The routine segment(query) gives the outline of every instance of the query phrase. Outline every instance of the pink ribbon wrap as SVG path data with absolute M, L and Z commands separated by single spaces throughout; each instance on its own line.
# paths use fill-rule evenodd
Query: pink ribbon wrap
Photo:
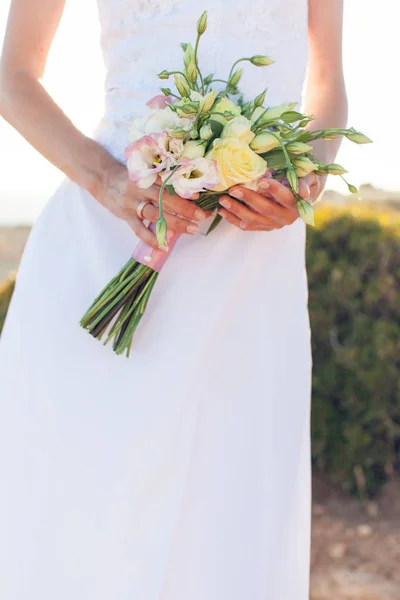
M 138 262 L 149 267 L 159 273 L 169 256 L 181 234 L 169 231 L 167 233 L 168 252 L 163 252 L 165 251 L 155 249 L 142 241 L 137 246 L 132 256 Z M 155 224 L 151 223 L 148 227 L 155 234 Z

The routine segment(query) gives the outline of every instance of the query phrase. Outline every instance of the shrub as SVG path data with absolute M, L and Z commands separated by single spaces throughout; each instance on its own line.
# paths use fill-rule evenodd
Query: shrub
M 312 428 L 314 464 L 335 483 L 363 494 L 373 495 L 393 471 L 399 458 L 400 426 L 400 212 L 390 211 L 379 212 L 360 205 L 344 209 L 323 208 L 317 212 L 317 228 L 308 234 L 307 255 L 310 292 L 309 305 L 313 336 L 313 359 L 314 363 Z
M 1 333 L 6 315 L 9 304 L 14 290 L 15 280 L 14 275 L 10 275 L 8 279 L 0 283 L 0 333 Z

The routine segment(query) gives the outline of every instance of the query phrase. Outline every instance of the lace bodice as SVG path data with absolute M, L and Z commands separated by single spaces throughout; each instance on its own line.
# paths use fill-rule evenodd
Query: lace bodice
M 199 62 L 205 74 L 214 73 L 221 78 L 226 77 L 232 64 L 237 58 L 257 54 L 267 54 L 277 62 L 268 68 L 258 68 L 244 62 L 245 73 L 240 85 L 245 94 L 253 97 L 268 86 L 267 103 L 272 104 L 295 101 L 300 101 L 307 57 L 307 0 L 252 0 L 248 3 L 240 0 L 97 0 L 102 30 L 101 38 L 103 55 L 107 71 L 105 86 L 106 98 L 105 114 L 94 135 L 114 156 L 123 161 L 123 152 L 127 142 L 127 120 L 144 112 L 146 101 L 158 92 L 160 85 L 168 86 L 173 84 L 158 79 L 157 74 L 162 70 L 180 70 L 182 65 L 182 54 L 180 42 L 195 41 L 196 23 L 203 10 L 208 10 L 208 28 L 201 41 L 199 56 Z

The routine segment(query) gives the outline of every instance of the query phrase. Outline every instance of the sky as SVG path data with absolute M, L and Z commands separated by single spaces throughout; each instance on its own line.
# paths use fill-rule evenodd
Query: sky
M 395 61 L 400 55 L 400 38 L 398 30 L 398 8 L 395 0 L 345 0 L 344 30 L 344 65 L 349 104 L 349 125 L 364 132 L 374 141 L 373 145 L 359 147 L 344 141 L 337 160 L 349 170 L 348 180 L 357 185 L 368 182 L 385 190 L 400 191 L 400 170 L 397 157 L 398 145 L 397 134 L 400 130 L 398 123 L 399 78 Z M 99 29 L 95 0 L 68 0 L 60 27 L 51 50 L 43 83 L 70 118 L 85 134 L 90 134 L 101 117 L 103 109 L 103 88 L 104 68 L 99 47 Z M 0 223 L 21 224 L 34 222 L 47 200 L 62 181 L 63 175 L 42 157 L 14 130 L 0 116 Z M 2 44 L 10 0 L 0 0 L 0 44 Z M 327 187 L 346 192 L 340 179 L 331 177 Z M 23 169 L 24 177 L 19 176 Z

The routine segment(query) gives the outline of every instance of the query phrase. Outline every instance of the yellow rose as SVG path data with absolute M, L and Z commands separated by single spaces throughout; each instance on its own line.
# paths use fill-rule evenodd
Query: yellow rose
M 220 181 L 213 189 L 213 191 L 223 191 L 236 184 L 243 184 L 257 180 L 264 174 L 267 168 L 267 162 L 263 159 L 250 148 L 248 144 L 234 138 L 228 138 L 224 139 L 215 139 L 212 149 L 208 152 L 207 157 L 215 160 L 217 165 Z

